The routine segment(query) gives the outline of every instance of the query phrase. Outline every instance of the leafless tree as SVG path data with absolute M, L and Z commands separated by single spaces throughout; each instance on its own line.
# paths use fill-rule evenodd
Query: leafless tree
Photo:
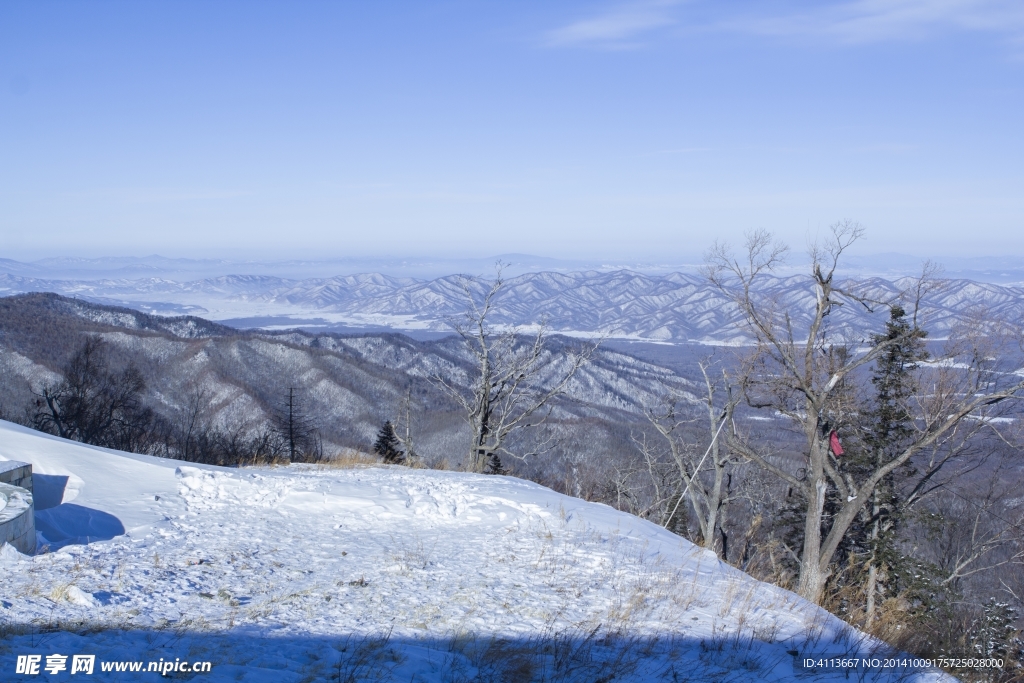
M 111 369 L 107 344 L 99 336 L 89 336 L 64 367 L 61 380 L 55 384 L 45 387 L 36 402 L 36 410 L 33 421 L 36 428 L 66 438 L 90 444 L 135 451 L 145 450 L 144 442 L 155 418 L 153 411 L 142 404 L 142 397 L 146 383 L 136 365 L 130 363 L 120 371 Z
M 940 571 L 940 585 L 958 588 L 967 577 L 1010 564 L 1020 564 L 1024 559 L 1024 548 L 1021 529 L 1024 524 L 1024 514 L 1019 508 L 1007 503 L 1009 496 L 1006 484 L 1000 484 L 997 471 L 986 484 L 956 490 L 944 486 L 923 505 L 918 515 L 917 532 L 912 541 Z
M 410 462 L 414 462 L 419 455 L 415 450 L 412 426 L 413 402 L 411 386 L 407 391 L 399 416 L 395 422 L 394 429 L 394 433 L 404 449 L 405 455 L 409 458 Z
M 322 439 L 313 419 L 307 413 L 298 389 L 290 386 L 273 416 L 274 425 L 282 441 L 290 461 L 318 462 L 323 459 L 323 450 Z
M 174 437 L 176 444 L 177 456 L 185 460 L 194 460 L 200 443 L 209 440 L 209 435 L 212 428 L 210 420 L 212 412 L 208 393 L 197 380 L 188 384 L 186 391 L 184 403 L 176 412 L 174 420 Z
M 466 296 L 467 310 L 462 318 L 450 321 L 474 361 L 468 387 L 461 386 L 451 377 L 437 376 L 433 379 L 464 409 L 471 433 L 468 470 L 478 472 L 502 472 L 501 455 L 523 458 L 535 453 L 512 452 L 509 448 L 510 436 L 520 430 L 540 424 L 550 412 L 550 401 L 565 392 L 571 380 L 589 359 L 597 347 L 597 343 L 586 343 L 559 356 L 548 350 L 546 328 L 542 322 L 531 336 L 524 335 L 514 326 L 495 327 L 489 319 L 494 312 L 496 298 L 505 284 L 502 274 L 502 267 L 499 263 L 495 279 L 490 284 L 471 277 L 462 277 L 461 284 Z
M 860 480 L 841 475 L 830 442 L 832 424 L 849 417 L 836 402 L 842 384 L 857 381 L 858 370 L 874 362 L 890 346 L 906 339 L 889 339 L 881 341 L 847 339 L 831 328 L 829 316 L 841 305 L 886 307 L 887 302 L 873 302 L 841 286 L 834 278 L 841 256 L 863 233 L 861 226 L 847 221 L 832 225 L 828 240 L 811 248 L 811 275 L 807 300 L 787 305 L 768 296 L 761 286 L 783 259 L 787 249 L 764 230 L 749 234 L 743 256 L 737 257 L 725 246 L 717 243 L 707 254 L 704 275 L 734 302 L 745 330 L 754 340 L 754 372 L 746 377 L 742 388 L 748 405 L 790 419 L 803 434 L 802 469 L 794 474 L 764 457 L 761 447 L 732 423 L 726 437 L 729 448 L 777 475 L 803 494 L 806 500 L 798 593 L 808 600 L 819 603 L 839 545 L 883 478 L 959 431 L 990 428 L 997 404 L 1024 391 L 1024 382 L 1012 375 L 993 372 L 989 358 L 979 345 L 995 331 L 989 322 L 953 341 L 939 358 L 921 369 L 921 385 L 929 388 L 914 398 L 914 434 L 905 447 L 869 468 Z M 835 490 L 839 508 L 826 519 L 824 512 L 826 493 L 831 485 Z M 806 327 L 795 322 L 799 305 L 811 311 Z M 908 288 L 906 299 L 923 290 L 915 284 Z M 915 316 L 921 300 L 911 301 Z
M 644 458 L 653 488 L 652 508 L 657 511 L 656 522 L 677 533 L 685 529 L 685 513 L 688 508 L 692 511 L 699 527 L 698 544 L 727 558 L 728 552 L 728 536 L 725 528 L 729 503 L 733 501 L 732 470 L 739 460 L 724 443 L 721 432 L 730 421 L 741 396 L 729 393 L 729 384 L 712 379 L 712 362 L 704 360 L 699 363 L 704 382 L 704 395 L 697 410 L 707 416 L 694 415 L 694 399 L 678 390 L 669 390 L 660 406 L 646 409 L 647 419 L 668 446 L 668 463 L 659 458 L 653 446 L 642 436 L 634 440 Z M 683 433 L 685 427 L 702 424 L 707 437 L 694 440 Z M 717 397 L 722 391 L 727 392 L 724 403 Z

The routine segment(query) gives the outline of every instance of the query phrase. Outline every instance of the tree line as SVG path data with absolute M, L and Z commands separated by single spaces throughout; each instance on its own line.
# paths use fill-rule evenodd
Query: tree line
M 999 469 L 1000 454 L 1020 452 L 1015 409 L 1024 384 L 1013 363 L 1024 351 L 1015 321 L 990 320 L 983 312 L 961 322 L 946 340 L 929 340 L 923 300 L 932 288 L 946 286 L 932 267 L 906 282 L 899 297 L 877 301 L 869 290 L 837 279 L 842 257 L 863 234 L 859 225 L 843 221 L 812 251 L 805 299 L 783 302 L 761 285 L 783 262 L 787 249 L 762 230 L 751 234 L 739 254 L 718 243 L 706 254 L 704 276 L 729 298 L 751 344 L 700 361 L 696 388 L 666 387 L 661 402 L 643 407 L 646 426 L 632 431 L 627 450 L 599 463 L 577 449 L 565 423 L 555 424 L 560 401 L 570 399 L 599 343 L 591 340 L 554 352 L 542 323 L 527 331 L 490 324 L 505 285 L 499 265 L 495 279 L 462 278 L 467 313 L 450 321 L 469 359 L 465 376 L 437 375 L 430 379 L 460 407 L 466 424 L 462 469 L 479 474 L 529 473 L 530 462 L 563 462 L 569 472 L 563 482 L 537 478 L 568 493 L 607 503 L 650 520 L 689 539 L 749 573 L 791 589 L 858 626 L 922 655 L 946 647 L 976 654 L 1006 653 L 1016 647 L 1015 610 L 1024 595 L 1024 515 L 1008 493 L 1014 481 Z M 326 458 L 315 420 L 303 410 L 301 390 L 283 389 L 270 418 L 260 424 L 213 425 L 207 413 L 210 397 L 198 386 L 170 418 L 158 414 L 140 400 L 146 383 L 131 363 L 114 368 L 99 337 L 89 337 L 63 368 L 61 380 L 44 388 L 34 403 L 33 422 L 37 429 L 96 445 L 217 464 L 244 465 L 281 462 L 313 462 Z M 417 410 L 410 393 L 403 406 L 387 417 L 369 448 L 388 464 L 422 463 L 414 444 L 413 418 Z M 845 305 L 877 312 L 879 328 L 865 337 L 846 330 L 833 315 Z M 795 328 L 796 308 L 811 313 L 807 328 Z
M 249 420 L 235 424 L 214 424 L 209 413 L 209 396 L 205 389 L 197 385 L 190 390 L 183 405 L 167 414 L 158 412 L 144 402 L 146 380 L 132 360 L 119 367 L 113 361 L 108 342 L 95 335 L 88 335 L 61 370 L 59 380 L 43 387 L 28 411 L 31 426 L 40 431 L 88 444 L 131 452 L 157 455 L 195 462 L 225 466 L 235 466 L 300 462 L 318 462 L 324 459 L 323 443 L 314 419 L 305 412 L 297 389 L 291 387 L 285 390 L 267 420 L 254 422 Z
M 1024 350 L 1017 322 L 991 319 L 981 312 L 961 321 L 948 338 L 929 343 L 923 300 L 936 288 L 948 286 L 930 263 L 893 298 L 877 299 L 870 289 L 837 279 L 842 256 L 864 235 L 860 225 L 841 221 L 811 250 L 807 295 L 803 301 L 780 301 L 762 284 L 782 263 L 788 249 L 763 230 L 750 234 L 739 255 L 720 243 L 707 253 L 702 274 L 732 301 L 737 320 L 751 341 L 726 362 L 709 358 L 699 364 L 698 394 L 667 387 L 661 404 L 646 407 L 647 429 L 633 433 L 634 456 L 590 467 L 599 481 L 586 496 L 646 517 L 750 572 L 791 589 L 862 628 L 921 654 L 953 650 L 987 655 L 1017 650 L 1015 603 L 1022 602 L 1008 580 L 1024 588 L 1024 511 L 1010 500 L 998 457 L 1021 452 L 1015 419 L 1024 384 L 1018 369 Z M 497 475 L 540 454 L 567 448 L 543 430 L 558 397 L 569 394 L 597 346 L 590 341 L 556 359 L 546 353 L 543 323 L 529 335 L 488 324 L 504 286 L 500 266 L 494 281 L 463 278 L 467 314 L 450 322 L 472 360 L 472 372 L 461 381 L 441 375 L 433 379 L 461 405 L 470 436 L 463 468 Z M 876 315 L 880 328 L 865 337 L 843 327 L 833 314 L 844 306 L 859 306 Z M 561 454 L 573 471 L 562 490 L 581 496 L 579 469 L 586 456 Z M 376 451 L 386 458 L 400 443 L 389 421 L 379 435 Z M 795 329 L 798 307 L 810 320 L 805 328 Z
M 762 230 L 751 234 L 739 255 L 718 243 L 707 254 L 703 274 L 734 302 L 737 318 L 753 342 L 726 363 L 709 358 L 701 364 L 702 398 L 667 391 L 663 403 L 646 409 L 651 429 L 633 437 L 638 457 L 618 470 L 604 492 L 616 504 L 687 537 L 747 571 L 791 589 L 858 626 L 921 654 L 950 651 L 1021 656 L 1014 603 L 1020 605 L 1020 574 L 1024 564 L 1024 511 L 1009 494 L 1020 474 L 1002 471 L 1006 456 L 1020 455 L 1019 402 L 1024 390 L 1019 368 L 1024 348 L 1017 321 L 990 320 L 983 312 L 961 322 L 948 339 L 929 343 L 921 302 L 930 288 L 946 286 L 927 265 L 919 278 L 905 280 L 903 294 L 895 300 L 875 301 L 868 289 L 838 282 L 837 269 L 843 254 L 863 235 L 860 226 L 845 221 L 832 226 L 829 238 L 812 249 L 807 295 L 803 301 L 779 301 L 760 283 L 781 264 L 787 249 Z M 886 316 L 878 331 L 863 338 L 832 322 L 841 306 L 859 306 Z M 812 312 L 807 329 L 794 329 L 797 306 Z

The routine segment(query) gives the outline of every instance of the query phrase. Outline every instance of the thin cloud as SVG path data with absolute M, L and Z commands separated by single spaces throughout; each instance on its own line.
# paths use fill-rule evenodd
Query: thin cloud
M 681 148 L 675 148 L 659 150 L 644 154 L 643 156 L 654 156 L 663 155 L 684 154 L 705 152 L 712 151 L 712 147 L 683 147 Z
M 691 20 L 683 22 L 677 11 L 679 0 L 638 0 L 577 21 L 545 34 L 545 44 L 555 47 L 586 47 L 602 49 L 626 49 L 638 47 L 655 38 L 660 30 L 672 26 L 706 32 L 726 31 L 773 37 L 806 39 L 849 45 L 926 39 L 952 32 L 980 32 L 1002 35 L 1017 53 L 1024 55 L 1024 0 L 849 0 L 825 3 L 806 3 L 803 9 L 789 2 L 765 2 L 737 4 L 704 2 L 691 4 Z
M 824 38 L 850 44 L 871 43 L 898 40 L 921 40 L 946 31 L 978 31 L 1008 34 L 1016 40 L 1024 39 L 1024 4 L 1019 0 L 856 0 L 825 6 L 819 6 L 812 10 L 772 16 L 752 16 L 723 22 L 719 27 L 764 35 Z
M 128 204 L 165 203 L 237 199 L 254 195 L 251 191 L 227 189 L 168 188 L 152 187 L 141 187 L 139 188 L 109 188 L 65 193 L 65 196 L 81 199 L 103 199 L 123 202 Z
M 655 0 L 621 5 L 604 13 L 580 20 L 549 32 L 546 37 L 546 44 L 557 47 L 572 46 L 593 47 L 609 49 L 619 49 L 637 47 L 641 37 L 655 30 L 675 23 L 675 19 L 671 16 L 671 9 L 678 3 L 672 0 Z

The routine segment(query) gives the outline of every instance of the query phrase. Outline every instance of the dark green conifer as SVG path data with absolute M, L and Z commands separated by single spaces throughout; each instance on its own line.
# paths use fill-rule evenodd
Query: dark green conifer
M 489 474 L 503 475 L 508 474 L 508 470 L 503 465 L 498 454 L 494 453 L 489 455 L 484 473 Z
M 916 388 L 913 373 L 920 362 L 929 358 L 924 346 L 925 332 L 908 321 L 902 305 L 892 305 L 884 334 L 872 335 L 872 344 L 889 344 L 877 361 L 871 381 L 875 390 L 872 404 L 866 414 L 867 422 L 864 426 L 863 441 L 865 448 L 851 459 L 850 469 L 870 472 L 897 457 L 909 444 L 913 437 L 914 423 L 908 404 Z M 872 618 L 877 602 L 911 587 L 899 585 L 906 560 L 897 545 L 897 534 L 905 507 L 899 482 L 914 476 L 913 466 L 908 463 L 886 476 L 879 484 L 852 533 L 854 544 L 865 558 L 867 602 L 866 608 L 868 623 Z
M 375 443 L 373 447 L 373 451 L 382 458 L 385 463 L 392 464 L 403 464 L 405 459 L 405 454 L 399 447 L 401 444 L 389 419 L 382 426 L 377 435 Z

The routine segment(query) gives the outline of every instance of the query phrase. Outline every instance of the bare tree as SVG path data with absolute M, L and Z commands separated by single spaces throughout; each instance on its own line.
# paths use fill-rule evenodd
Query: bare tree
M 654 492 L 652 506 L 656 510 L 659 524 L 677 533 L 685 531 L 685 513 L 688 507 L 692 511 L 699 527 L 698 544 L 727 558 L 729 538 L 725 528 L 728 506 L 732 499 L 732 468 L 739 460 L 723 443 L 721 432 L 730 421 L 740 397 L 728 391 L 728 380 L 724 385 L 712 378 L 710 361 L 704 360 L 698 364 L 704 380 L 705 393 L 699 410 L 706 413 L 706 418 L 694 415 L 693 398 L 675 390 L 669 391 L 660 406 L 646 409 L 647 419 L 667 444 L 669 459 L 667 469 L 645 437 L 634 439 L 644 458 Z M 702 423 L 707 439 L 688 440 L 683 428 Z M 724 403 L 716 397 L 724 388 L 727 393 Z
M 405 455 L 409 458 L 410 462 L 415 462 L 418 456 L 414 446 L 414 442 L 412 426 L 412 407 L 413 403 L 412 390 L 411 385 L 407 390 L 406 396 L 403 402 L 402 407 L 394 426 L 393 432 L 405 451 Z
M 297 388 L 289 387 L 288 392 L 274 416 L 274 424 L 290 460 L 295 461 L 317 462 L 323 459 L 323 449 L 321 436 L 312 418 L 306 413 Z
M 584 344 L 559 356 L 549 351 L 545 326 L 541 324 L 531 338 L 523 335 L 514 326 L 494 327 L 488 319 L 494 312 L 496 298 L 505 283 L 500 262 L 494 281 L 489 284 L 467 276 L 461 279 L 467 302 L 467 310 L 463 318 L 449 321 L 474 361 L 468 387 L 459 386 L 451 377 L 436 376 L 434 380 L 464 409 L 471 433 L 468 470 L 478 472 L 502 473 L 501 455 L 523 458 L 535 453 L 515 453 L 509 449 L 510 436 L 519 430 L 540 424 L 548 414 L 550 401 L 563 393 L 580 368 L 587 362 L 597 347 L 596 343 Z
M 201 444 L 206 446 L 212 428 L 210 420 L 212 412 L 208 393 L 199 381 L 189 383 L 186 394 L 184 403 L 177 411 L 174 421 L 174 435 L 176 443 L 178 457 L 185 460 L 195 460 Z
M 819 603 L 838 547 L 881 481 L 894 471 L 958 431 L 991 428 L 994 407 L 1005 399 L 1018 396 L 1024 389 L 1019 377 L 993 372 L 988 357 L 978 346 L 993 326 L 987 325 L 950 345 L 938 360 L 921 369 L 928 376 L 919 381 L 931 390 L 914 396 L 914 432 L 904 447 L 873 464 L 859 480 L 840 474 L 833 446 L 834 425 L 850 416 L 839 400 L 844 383 L 858 381 L 858 370 L 873 362 L 891 346 L 908 340 L 900 337 L 851 342 L 832 329 L 829 316 L 844 303 L 871 307 L 888 302 L 873 302 L 839 285 L 834 278 L 841 256 L 863 233 L 861 226 L 847 221 L 833 225 L 828 240 L 811 248 L 812 267 L 807 300 L 788 307 L 766 295 L 760 287 L 784 257 L 787 249 L 764 230 L 749 234 L 743 256 L 737 259 L 727 247 L 717 243 L 707 254 L 704 274 L 735 303 L 744 328 L 754 339 L 754 372 L 746 377 L 742 388 L 748 405 L 788 418 L 803 434 L 802 467 L 798 473 L 791 472 L 765 458 L 760 447 L 732 422 L 726 439 L 730 448 L 782 478 L 806 498 L 798 594 Z M 827 517 L 824 513 L 826 494 L 833 487 L 838 508 Z M 797 306 L 806 304 L 810 314 L 806 327 L 795 322 Z M 905 296 L 912 298 L 921 288 L 911 286 Z M 921 300 L 911 301 L 915 315 Z
M 1022 527 L 1024 516 L 1019 508 L 1008 504 L 1009 492 L 1005 485 L 999 485 L 998 470 L 986 484 L 957 492 L 945 486 L 923 506 L 918 515 L 918 532 L 913 542 L 925 551 L 924 555 L 938 568 L 940 586 L 959 589 L 963 579 L 1010 563 L 1019 564 L 1024 558 L 1024 548 L 1021 544 Z
M 146 383 L 137 367 L 130 363 L 120 371 L 110 369 L 109 349 L 99 336 L 89 336 L 64 367 L 62 379 L 55 384 L 45 387 L 36 402 L 36 410 L 33 421 L 35 428 L 77 441 L 124 450 L 144 450 L 146 438 L 155 419 L 154 413 L 141 402 Z

